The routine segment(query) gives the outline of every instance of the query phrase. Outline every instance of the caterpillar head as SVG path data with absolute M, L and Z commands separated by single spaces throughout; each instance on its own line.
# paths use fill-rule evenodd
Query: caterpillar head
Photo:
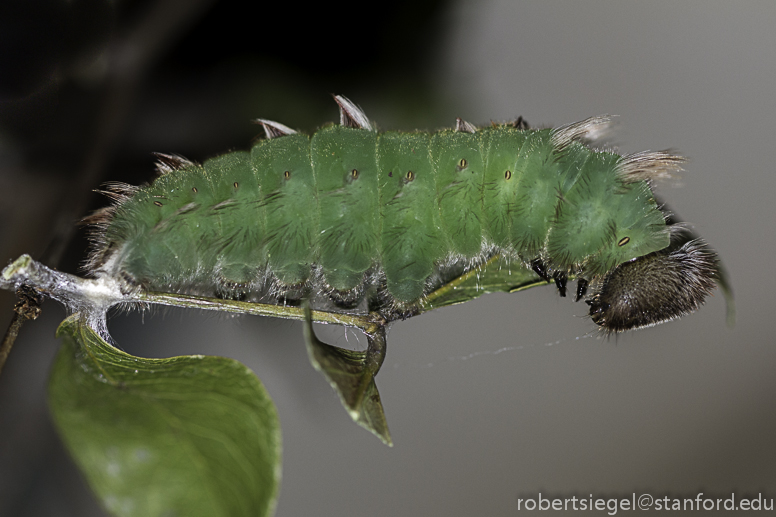
M 586 277 L 601 277 L 620 264 L 668 247 L 670 242 L 670 232 L 666 225 L 665 217 L 654 197 L 651 187 L 651 182 L 672 176 L 683 159 L 666 151 L 639 153 L 622 157 L 606 151 L 590 153 L 583 148 L 570 148 L 564 150 L 563 159 L 570 163 L 569 170 L 577 171 L 572 188 L 565 186 L 561 188 L 551 231 L 546 244 L 549 261 L 555 268 L 583 271 Z
M 673 178 L 682 170 L 681 166 L 686 160 L 668 149 L 661 151 L 644 151 L 620 157 L 615 167 L 616 176 L 620 184 L 614 197 L 620 208 L 615 213 L 620 214 L 620 220 L 610 221 L 610 235 L 606 245 L 597 254 L 593 261 L 595 273 L 599 274 L 610 271 L 614 266 L 665 248 L 670 244 L 670 228 L 666 226 L 665 216 L 658 207 L 650 186 L 654 182 Z
M 666 225 L 665 216 L 659 208 L 647 183 L 642 181 L 632 185 L 627 185 L 612 198 L 618 206 L 612 213 L 616 218 L 610 219 L 604 245 L 588 262 L 586 270 L 595 275 L 606 274 L 618 265 L 668 247 L 671 239 L 671 227 Z
M 688 240 L 684 237 L 674 237 L 672 244 L 665 249 L 622 263 L 605 276 L 596 286 L 592 296 L 586 301 L 590 306 L 589 315 L 604 333 L 610 333 L 647 327 L 675 319 L 695 311 L 704 301 L 721 276 L 717 255 L 699 239 Z

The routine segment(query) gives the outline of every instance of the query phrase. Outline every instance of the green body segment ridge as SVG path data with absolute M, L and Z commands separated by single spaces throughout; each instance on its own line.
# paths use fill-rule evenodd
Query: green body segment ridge
M 211 233 L 215 238 L 213 249 L 209 251 L 200 247 L 200 255 L 207 253 L 209 263 L 215 261 L 217 274 L 225 285 L 238 288 L 251 283 L 260 273 L 266 260 L 265 243 L 267 243 L 265 213 L 264 206 L 258 201 L 262 199 L 262 186 L 251 164 L 250 152 L 237 151 L 206 160 L 203 165 L 206 174 L 210 180 L 215 200 L 220 200 L 210 208 L 212 215 L 208 218 L 212 224 Z
M 425 133 L 404 133 L 392 132 L 381 135 L 378 151 L 379 181 L 380 185 L 381 235 L 380 260 L 385 275 L 388 291 L 399 301 L 409 303 L 420 299 L 424 293 L 426 280 L 432 275 L 436 261 L 440 260 L 439 251 L 444 249 L 436 200 L 436 186 L 434 172 L 429 155 L 430 136 Z
M 463 257 L 472 257 L 480 253 L 483 245 L 482 223 L 483 219 L 482 190 L 484 170 L 484 159 L 482 149 L 484 132 L 473 133 L 444 130 L 431 136 L 431 162 L 434 169 L 437 193 L 437 204 L 440 216 L 440 228 L 447 241 L 446 252 Z
M 338 291 L 348 291 L 356 288 L 364 282 L 364 275 L 378 259 L 379 227 L 377 165 L 376 157 L 377 133 L 367 130 L 332 125 L 316 132 L 311 141 L 311 158 L 316 177 L 320 217 L 318 238 L 319 260 L 323 275 L 329 286 Z
M 591 149 L 582 143 L 601 118 L 555 129 L 531 130 L 509 124 L 477 129 L 465 122 L 453 131 L 379 133 L 357 121 L 368 121 L 364 118 L 320 129 L 311 138 L 276 123 L 261 121 L 269 137 L 256 143 L 249 152 L 232 152 L 206 161 L 200 166 L 177 157 L 163 156 L 160 177 L 145 187 L 113 186 L 114 206 L 95 215 L 99 231 L 91 268 L 98 274 L 109 274 L 153 290 L 213 290 L 234 297 L 270 286 L 278 296 L 295 289 L 329 293 L 336 298 L 359 297 L 370 285 L 387 294 L 386 303 L 403 307 L 415 306 L 427 291 L 430 277 L 454 263 L 472 266 L 497 253 L 527 265 L 539 261 L 552 271 L 594 279 L 624 262 L 668 247 L 671 233 L 647 183 L 653 171 L 664 172 L 666 155 L 627 157 Z
M 317 256 L 315 252 L 318 235 L 320 213 L 315 178 L 310 157 L 310 140 L 307 135 L 294 134 L 266 140 L 251 149 L 251 162 L 261 185 L 263 196 L 255 200 L 256 207 L 264 211 L 266 224 L 265 243 L 267 265 L 281 284 L 290 286 L 303 284 L 309 280 Z

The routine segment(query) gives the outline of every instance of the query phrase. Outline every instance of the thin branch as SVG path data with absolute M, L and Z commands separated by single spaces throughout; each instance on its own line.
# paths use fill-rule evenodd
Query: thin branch
M 119 304 L 150 303 L 189 308 L 196 308 L 236 313 L 251 314 L 298 320 L 305 320 L 307 316 L 304 308 L 193 296 L 178 294 L 151 292 L 140 292 L 122 293 L 119 283 L 112 279 L 107 278 L 87 279 L 52 269 L 34 260 L 28 255 L 23 255 L 2 271 L 0 278 L 0 288 L 9 289 L 29 289 L 32 293 L 53 298 L 66 305 L 71 312 L 82 312 L 88 316 L 103 315 L 111 307 Z M 344 325 L 360 329 L 369 335 L 388 323 L 378 313 L 360 314 L 345 314 L 323 311 L 312 311 L 312 321 L 316 323 Z
M 229 300 L 224 299 L 156 292 L 145 292 L 132 297 L 132 301 L 188 308 L 194 308 L 244 314 L 248 314 L 304 321 L 307 317 L 305 308 Z M 357 328 L 368 334 L 373 333 L 380 327 L 386 325 L 387 321 L 377 313 L 373 312 L 368 314 L 344 314 L 325 311 L 311 310 L 312 323 L 334 324 Z
M 41 295 L 33 289 L 23 285 L 17 289 L 17 302 L 14 308 L 14 315 L 0 346 L 0 375 L 2 372 L 3 368 L 23 324 L 26 320 L 34 320 L 39 316 L 41 311 L 40 306 L 42 299 Z

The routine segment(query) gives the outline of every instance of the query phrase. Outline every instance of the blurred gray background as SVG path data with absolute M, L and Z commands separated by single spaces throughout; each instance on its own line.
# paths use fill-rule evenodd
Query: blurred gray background
M 0 261 L 25 253 L 52 258 L 51 232 L 108 201 L 90 195 L 67 216 L 67 202 L 110 179 L 140 184 L 153 178 L 153 151 L 179 153 L 197 161 L 230 149 L 247 148 L 259 129 L 248 120 L 268 117 L 308 132 L 338 116 L 330 92 L 348 95 L 385 129 L 434 129 L 451 125 L 457 115 L 478 124 L 524 116 L 532 125 L 558 125 L 605 113 L 620 116 L 616 142 L 623 152 L 675 148 L 691 159 L 679 185 L 661 185 L 660 195 L 720 252 L 736 290 L 737 326 L 726 327 L 724 299 L 718 293 L 698 312 L 681 320 L 608 340 L 596 338 L 584 305 L 559 298 L 552 286 L 512 295 L 494 295 L 395 324 L 389 333 L 388 356 L 377 380 L 395 445 L 391 450 L 351 421 L 326 382 L 308 365 L 300 323 L 172 310 L 116 315 L 109 326 L 117 342 L 130 353 L 156 357 L 201 353 L 235 357 L 254 370 L 274 397 L 283 427 L 284 471 L 277 516 L 514 515 L 519 497 L 630 497 L 631 492 L 693 497 L 698 491 L 716 497 L 776 494 L 776 342 L 773 325 L 776 172 L 773 128 L 776 117 L 776 2 L 639 1 L 399 1 L 360 15 L 360 8 L 270 4 L 252 13 L 239 2 L 80 2 L 46 1 L 47 9 L 4 16 L 0 120 Z M 65 312 L 49 301 L 40 320 L 25 326 L 0 380 L 0 516 L 104 516 L 56 436 L 45 406 L 47 372 L 58 346 L 53 333 Z M 61 269 L 76 272 L 86 244 L 81 230 L 55 261 Z M 319 336 L 341 346 L 363 347 L 354 334 L 319 329 Z M 9 321 L 14 296 L 2 292 L 0 324 Z

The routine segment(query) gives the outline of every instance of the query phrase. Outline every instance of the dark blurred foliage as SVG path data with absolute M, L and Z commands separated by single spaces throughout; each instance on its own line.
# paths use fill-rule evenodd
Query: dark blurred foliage
M 77 65 L 78 61 L 91 59 L 107 41 L 114 26 L 114 10 L 106 0 L 79 0 L 71 2 L 60 0 L 5 1 L 0 8 L 0 70 L 4 71 L 0 77 L 0 100 L 7 101 L 24 97 L 39 90 L 51 81 L 54 75 Z

